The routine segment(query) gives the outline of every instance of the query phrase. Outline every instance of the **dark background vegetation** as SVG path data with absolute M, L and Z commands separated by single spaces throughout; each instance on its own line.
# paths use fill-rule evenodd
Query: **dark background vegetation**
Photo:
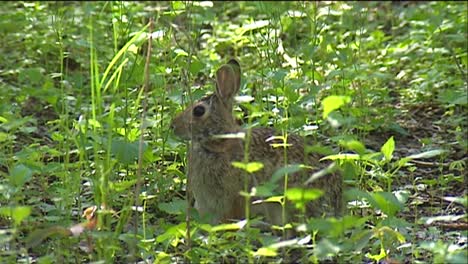
M 71 262 L 126 263 L 136 261 L 162 263 L 185 262 L 198 263 L 324 261 L 344 263 L 467 263 L 466 173 L 467 151 L 467 2 L 222 2 L 3 2 L 0 10 L 0 263 L 66 263 Z M 341 219 L 308 219 L 298 239 L 280 243 L 281 236 L 251 228 L 238 230 L 238 225 L 214 228 L 192 221 L 190 242 L 186 236 L 185 169 L 186 145 L 171 134 L 168 126 L 173 116 L 191 102 L 212 91 L 214 71 L 232 57 L 239 58 L 243 71 L 240 105 L 234 111 L 242 122 L 298 133 L 316 143 L 308 147 L 340 162 L 345 169 L 347 212 Z M 94 205 L 101 206 L 96 212 L 97 227 L 72 237 L 67 229 L 83 221 L 82 211 Z M 150 85 L 144 90 L 148 37 L 151 33 L 152 39 L 147 81 Z M 145 26 L 154 18 L 152 32 Z M 140 146 L 143 150 L 140 165 L 138 161 Z M 335 110 L 324 114 L 324 108 Z

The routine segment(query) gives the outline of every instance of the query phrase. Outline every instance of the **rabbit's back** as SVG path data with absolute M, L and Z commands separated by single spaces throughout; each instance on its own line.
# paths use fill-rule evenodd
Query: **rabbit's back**
M 342 210 L 342 177 L 337 173 L 328 173 L 307 184 L 308 179 L 316 172 L 324 169 L 327 165 L 319 161 L 320 157 L 313 154 L 306 154 L 304 147 L 305 142 L 302 137 L 291 133 L 284 136 L 272 129 L 266 128 L 257 128 L 252 130 L 250 160 L 262 162 L 264 166 L 262 170 L 255 174 L 254 179 L 258 181 L 251 182 L 251 187 L 269 181 L 274 173 L 279 169 L 288 165 L 295 164 L 303 164 L 313 169 L 304 169 L 298 172 L 288 175 L 288 187 L 313 188 L 321 189 L 324 193 L 320 198 L 307 204 L 306 211 L 307 216 L 319 216 L 323 215 L 334 216 L 340 215 Z M 279 187 L 285 187 L 283 178 L 277 182 Z M 281 188 L 280 193 L 283 193 Z
M 206 148 L 207 142 L 199 143 L 195 141 L 189 151 L 190 163 L 190 181 L 197 208 L 201 214 L 214 214 L 213 222 L 243 218 L 245 210 L 245 200 L 239 193 L 244 190 L 246 180 L 249 191 L 270 181 L 277 170 L 289 164 L 303 164 L 317 167 L 318 161 L 316 157 L 304 154 L 304 142 L 302 137 L 294 134 L 289 134 L 285 137 L 281 137 L 279 133 L 273 129 L 267 128 L 253 128 L 249 137 L 245 138 L 249 141 L 248 149 L 245 149 L 245 141 L 238 139 L 226 139 L 221 143 L 217 142 L 212 144 L 220 144 L 226 147 L 218 152 L 212 150 L 220 148 Z M 310 203 L 307 207 L 307 216 L 318 216 L 324 213 L 328 215 L 335 215 L 341 210 L 338 199 L 341 195 L 340 176 L 333 174 L 324 176 L 306 186 L 304 184 L 314 171 L 306 170 L 288 175 L 288 187 L 321 188 L 325 193 L 321 198 Z M 254 215 L 262 215 L 267 216 L 267 220 L 276 224 L 280 224 L 281 207 L 277 204 L 265 203 L 261 205 L 255 205 L 252 210 Z M 248 154 L 248 160 L 263 163 L 263 168 L 251 174 L 241 169 L 235 168 L 231 163 L 243 161 Z M 276 194 L 281 195 L 283 190 L 283 178 L 277 181 Z

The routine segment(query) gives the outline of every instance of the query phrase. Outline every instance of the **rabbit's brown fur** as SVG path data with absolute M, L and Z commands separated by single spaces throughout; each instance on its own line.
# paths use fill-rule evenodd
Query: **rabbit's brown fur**
M 219 135 L 234 134 L 247 131 L 237 125 L 232 114 L 233 100 L 240 87 L 240 66 L 236 60 L 231 60 L 217 71 L 215 93 L 201 99 L 175 118 L 171 125 L 176 135 L 187 140 L 192 140 L 188 153 L 189 184 L 195 200 L 195 207 L 199 212 L 201 216 L 211 216 L 211 223 L 225 222 L 232 219 L 243 219 L 245 210 L 245 199 L 238 193 L 244 189 L 244 179 L 249 179 L 249 190 L 270 180 L 275 171 L 286 165 L 285 156 L 288 164 L 304 164 L 312 166 L 319 166 L 318 158 L 310 155 L 304 155 L 304 143 L 302 138 L 291 133 L 287 137 L 286 156 L 283 147 L 273 147 L 271 143 L 284 143 L 280 140 L 270 138 L 279 135 L 271 128 L 252 128 L 248 149 L 249 161 L 263 162 L 264 168 L 248 176 L 245 171 L 232 166 L 232 161 L 244 161 L 245 140 L 238 137 L 219 137 Z M 342 178 L 337 174 L 331 174 L 320 177 L 307 186 L 303 185 L 313 172 L 309 170 L 296 173 L 289 176 L 288 186 L 321 188 L 325 193 L 320 199 L 310 202 L 307 206 L 307 216 L 334 215 L 339 215 L 342 209 L 341 197 L 342 193 Z M 281 224 L 281 206 L 276 203 L 263 203 L 251 207 L 252 215 L 263 215 L 271 224 Z M 287 212 L 292 213 L 290 207 Z M 279 182 L 282 187 L 282 178 Z

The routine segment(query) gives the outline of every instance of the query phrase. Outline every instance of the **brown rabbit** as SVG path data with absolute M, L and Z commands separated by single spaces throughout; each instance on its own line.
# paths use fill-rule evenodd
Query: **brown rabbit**
M 319 164 L 317 158 L 304 154 L 304 146 L 303 139 L 297 135 L 289 134 L 287 138 L 286 156 L 283 147 L 274 148 L 271 143 L 284 143 L 277 140 L 271 140 L 271 137 L 279 135 L 275 130 L 268 128 L 252 128 L 248 144 L 249 160 L 263 163 L 264 168 L 248 176 L 244 170 L 233 167 L 231 162 L 244 160 L 245 139 L 237 137 L 220 137 L 220 135 L 248 132 L 237 124 L 232 114 L 234 98 L 240 87 L 241 70 L 239 64 L 236 60 L 232 59 L 216 72 L 216 86 L 215 93 L 207 96 L 195 103 L 174 119 L 171 126 L 175 134 L 183 139 L 192 141 L 188 153 L 189 184 L 195 201 L 195 207 L 202 216 L 210 216 L 212 223 L 225 222 L 232 219 L 243 219 L 245 211 L 245 198 L 239 194 L 244 188 L 244 182 L 247 175 L 249 189 L 267 182 L 271 179 L 274 172 L 286 165 L 285 156 L 288 164 L 303 164 L 314 166 Z M 308 216 L 339 215 L 342 209 L 342 178 L 337 174 L 331 174 L 318 177 L 308 185 L 303 184 L 313 175 L 311 170 L 296 173 L 289 176 L 288 186 L 321 188 L 325 193 L 319 199 L 308 203 L 306 207 Z M 263 215 L 270 224 L 282 224 L 282 209 L 280 204 L 271 202 L 252 205 L 251 210 L 253 216 Z M 292 206 L 287 206 L 290 219 Z

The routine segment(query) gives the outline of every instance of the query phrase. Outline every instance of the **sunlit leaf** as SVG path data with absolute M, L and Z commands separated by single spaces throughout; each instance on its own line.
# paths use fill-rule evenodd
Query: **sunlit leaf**
M 286 192 L 286 196 L 288 200 L 295 201 L 309 201 L 317 199 L 325 193 L 322 190 L 318 189 L 313 189 L 293 188 L 289 188 Z
M 255 256 L 273 257 L 274 257 L 278 255 L 275 248 L 267 247 L 262 247 L 257 250 L 257 251 L 252 254 Z
M 253 173 L 258 171 L 262 169 L 264 165 L 260 162 L 250 162 L 246 163 L 240 162 L 232 162 L 232 165 L 236 168 L 242 169 L 248 172 L 249 173 Z
M 344 105 L 350 102 L 351 98 L 348 96 L 339 96 L 333 95 L 325 98 L 322 102 L 323 107 L 323 111 L 322 115 L 323 119 L 326 119 L 331 112 L 342 107 Z
M 387 141 L 381 148 L 381 152 L 383 153 L 386 160 L 389 161 L 392 159 L 394 150 L 395 148 L 395 142 L 393 136 L 387 140 Z
M 14 221 L 14 225 L 19 225 L 23 220 L 29 216 L 31 212 L 31 208 L 27 206 L 17 206 L 15 207 L 1 207 L 0 210 L 0 215 L 4 216 L 5 217 L 11 217 Z
M 382 247 L 381 246 L 379 254 L 374 254 L 368 253 L 367 252 L 365 256 L 378 262 L 387 256 L 387 255 L 384 248 Z
M 235 223 L 225 224 L 218 225 L 211 228 L 212 233 L 213 232 L 224 231 L 233 230 L 237 230 L 241 229 L 246 225 L 247 221 L 248 220 L 243 220 Z
M 360 156 L 361 155 L 355 154 L 343 153 L 345 154 L 341 154 L 329 155 L 325 157 L 321 158 L 321 160 L 357 160 L 361 159 Z

